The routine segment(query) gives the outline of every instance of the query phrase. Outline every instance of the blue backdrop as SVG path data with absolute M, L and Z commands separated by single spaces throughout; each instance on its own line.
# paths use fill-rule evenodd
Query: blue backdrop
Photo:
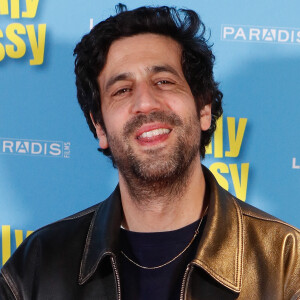
M 112 167 L 110 161 L 97 151 L 97 141 L 93 138 L 77 103 L 73 67 L 73 50 L 75 45 L 91 26 L 114 13 L 114 5 L 108 1 L 90 0 L 57 1 L 21 0 L 12 1 L 0 0 L 0 236 L 0 268 L 27 234 L 42 226 L 99 202 L 108 196 L 117 183 L 117 172 Z M 248 1 L 247 3 L 235 0 L 224 1 L 208 0 L 203 1 L 187 0 L 183 6 L 197 11 L 211 33 L 211 40 L 216 57 L 215 76 L 224 94 L 224 116 L 218 123 L 218 127 L 204 163 L 213 171 L 221 185 L 240 198 L 300 228 L 299 212 L 300 170 L 299 116 L 300 84 L 300 26 L 299 15 L 300 3 L 296 1 Z M 143 5 L 172 5 L 183 8 L 182 1 L 152 1 L 145 3 L 132 0 L 123 2 L 131 9 Z

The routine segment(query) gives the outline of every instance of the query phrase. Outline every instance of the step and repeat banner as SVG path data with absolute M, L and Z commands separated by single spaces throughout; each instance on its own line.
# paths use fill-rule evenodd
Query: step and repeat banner
M 98 145 L 89 130 L 76 99 L 73 50 L 77 42 L 98 22 L 114 14 L 114 2 L 99 0 L 69 0 L 65 1 L 51 0 L 0 0 L 0 267 L 4 264 L 25 237 L 40 227 L 102 201 L 108 196 L 118 182 L 117 173 L 107 158 L 97 151 Z M 215 76 L 224 94 L 224 116 L 218 120 L 218 126 L 203 162 L 215 175 L 221 185 L 239 198 L 272 214 L 295 226 L 300 227 L 299 211 L 300 171 L 299 114 L 300 110 L 300 23 L 299 16 L 300 2 L 291 0 L 283 1 L 209 1 L 188 0 L 183 2 L 178 0 L 145 2 L 130 0 L 122 2 L 131 9 L 144 5 L 169 5 L 193 9 L 197 11 L 206 25 L 216 58 Z

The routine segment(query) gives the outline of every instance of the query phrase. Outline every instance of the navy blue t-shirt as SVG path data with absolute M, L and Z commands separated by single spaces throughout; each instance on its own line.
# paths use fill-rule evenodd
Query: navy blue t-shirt
M 180 298 L 180 294 L 184 273 L 189 262 L 191 262 L 195 256 L 196 252 L 205 224 L 206 218 L 204 218 L 198 235 L 188 249 L 179 257 L 171 263 L 161 268 L 153 270 L 145 270 L 135 265 L 120 253 L 120 270 L 122 299 L 127 300 L 176 300 Z M 151 267 L 160 265 L 170 260 L 180 253 L 188 244 L 191 240 L 199 224 L 199 220 L 191 224 L 180 229 L 173 231 L 149 233 L 141 233 L 129 231 L 121 228 L 121 250 L 130 258 L 134 261 L 143 266 Z

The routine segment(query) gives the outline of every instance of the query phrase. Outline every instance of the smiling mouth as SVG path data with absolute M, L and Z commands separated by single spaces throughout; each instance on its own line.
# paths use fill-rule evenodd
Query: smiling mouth
M 137 139 L 141 139 L 157 137 L 163 135 L 169 134 L 171 131 L 170 129 L 164 128 L 159 128 L 161 129 L 156 129 L 148 131 L 145 132 L 138 136 Z
M 141 146 L 154 146 L 158 145 L 168 139 L 169 136 L 172 130 L 173 129 L 167 128 L 163 128 L 159 127 L 161 128 L 152 128 L 154 129 L 149 128 L 148 130 L 144 131 L 138 135 L 137 136 L 136 138 L 138 142 Z

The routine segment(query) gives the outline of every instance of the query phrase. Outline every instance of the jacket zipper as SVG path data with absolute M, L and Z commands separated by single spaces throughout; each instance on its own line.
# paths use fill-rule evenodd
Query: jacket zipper
M 117 269 L 116 262 L 114 258 L 114 256 L 112 256 L 110 257 L 114 273 L 115 277 L 116 284 L 117 296 L 117 300 L 121 300 L 121 292 L 120 281 L 120 277 Z
M 181 289 L 180 296 L 180 300 L 184 300 L 185 298 L 185 291 L 187 287 L 189 278 L 190 278 L 190 273 L 191 275 L 192 268 L 191 264 L 188 264 L 188 265 L 185 271 L 183 278 Z

